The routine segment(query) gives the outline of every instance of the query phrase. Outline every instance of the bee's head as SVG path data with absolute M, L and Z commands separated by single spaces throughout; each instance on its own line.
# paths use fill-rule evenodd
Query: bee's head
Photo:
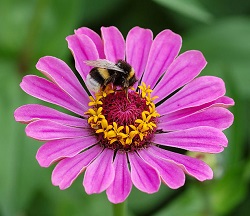
M 119 68 L 123 69 L 126 74 L 128 74 L 132 69 L 132 68 L 126 61 L 122 60 L 118 60 L 116 64 Z

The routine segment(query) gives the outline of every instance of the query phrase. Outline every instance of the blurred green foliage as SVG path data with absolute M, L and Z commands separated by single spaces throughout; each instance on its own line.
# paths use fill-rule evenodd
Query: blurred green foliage
M 1 0 L 0 15 L 0 82 L 1 87 L 0 106 L 0 216 L 76 216 L 85 215 L 89 216 L 104 215 L 112 215 L 112 205 L 107 201 L 105 193 L 91 196 L 86 195 L 82 186 L 82 178 L 78 178 L 71 188 L 61 192 L 57 187 L 52 186 L 50 179 L 52 168 L 41 169 L 35 159 L 36 150 L 42 144 L 25 136 L 24 126 L 15 122 L 12 114 L 18 106 L 28 103 L 40 103 L 35 99 L 26 95 L 19 87 L 22 77 L 26 74 L 36 74 L 35 65 L 39 57 L 46 55 L 51 55 L 61 58 L 74 68 L 73 60 L 64 39 L 67 35 L 72 34 L 74 29 L 83 26 L 87 26 L 99 32 L 101 26 L 116 25 L 125 36 L 130 28 L 137 25 L 152 29 L 155 35 L 164 29 L 169 28 L 183 36 L 183 45 L 182 52 L 190 49 L 197 49 L 203 52 L 208 62 L 207 66 L 202 75 L 214 75 L 224 78 L 227 88 L 227 94 L 235 99 L 236 105 L 231 110 L 235 116 L 235 124 L 225 132 L 229 139 L 229 145 L 224 152 L 216 157 L 215 176 L 213 180 L 202 183 L 188 177 L 186 184 L 182 189 L 172 190 L 163 185 L 157 194 L 145 195 L 134 188 L 128 200 L 129 216 L 161 216 L 165 215 L 178 216 L 182 215 L 191 216 L 231 216 L 235 215 L 244 216 L 249 214 L 250 196 L 250 147 L 249 106 L 250 94 L 250 1 L 242 0 L 235 1 L 231 0 L 156 0 L 152 1 L 148 0 L 105 0 L 74 0 L 70 1 L 58 0 Z

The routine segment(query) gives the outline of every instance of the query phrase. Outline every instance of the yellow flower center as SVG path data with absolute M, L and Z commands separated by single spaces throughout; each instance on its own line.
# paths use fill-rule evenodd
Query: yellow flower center
M 88 117 L 88 122 L 90 126 L 95 132 L 99 138 L 102 146 L 118 150 L 132 151 L 139 148 L 144 148 L 148 146 L 156 130 L 157 124 L 157 118 L 159 115 L 156 110 L 153 101 L 156 97 L 151 97 L 152 89 L 143 82 L 138 92 L 133 91 L 129 91 L 127 100 L 125 92 L 120 90 L 113 89 L 111 85 L 107 86 L 104 91 L 100 90 L 100 92 L 96 93 L 95 98 L 90 96 L 89 106 L 92 107 L 85 113 Z

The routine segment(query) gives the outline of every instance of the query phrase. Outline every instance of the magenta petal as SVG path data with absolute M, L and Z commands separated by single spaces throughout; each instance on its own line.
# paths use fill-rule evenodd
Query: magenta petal
M 176 189 L 184 185 L 185 181 L 185 175 L 182 169 L 172 161 L 165 160 L 158 158 L 146 151 L 142 150 L 143 151 L 138 151 L 139 155 L 149 164 L 152 166 L 159 172 L 160 176 L 165 184 L 169 186 L 170 188 L 175 189 Z
M 101 27 L 102 38 L 103 40 L 104 46 L 104 50 L 106 57 L 106 59 L 110 61 L 115 63 L 118 60 L 124 60 L 125 58 L 125 41 L 121 33 L 116 27 L 112 26 L 110 27 Z
M 183 149 L 191 151 L 194 151 L 210 153 L 217 153 L 222 152 L 227 145 L 228 142 L 226 137 L 223 133 L 223 132 L 215 128 L 211 127 L 208 127 L 202 126 L 200 127 L 192 128 L 184 130 L 176 131 L 168 133 L 163 133 L 155 134 L 154 138 L 153 138 L 152 142 L 166 146 L 169 146 Z
M 213 108 L 206 109 L 202 111 L 192 114 L 183 118 L 180 118 L 176 120 L 170 121 L 166 121 L 166 119 L 162 120 L 164 121 L 158 120 L 160 121 L 158 124 L 157 128 L 166 131 L 171 131 L 180 130 L 201 126 L 207 126 L 212 127 L 223 130 L 231 126 L 233 122 L 234 117 L 232 113 L 226 109 L 221 107 L 211 107 Z
M 195 113 L 200 112 L 206 109 L 214 107 L 221 107 L 226 108 L 230 107 L 234 105 L 234 100 L 226 96 L 223 96 L 211 102 L 203 104 L 199 106 L 191 107 L 183 109 L 170 113 L 167 114 L 160 117 L 160 122 L 164 122 L 169 121 L 176 120 L 180 118 L 186 117 Z
M 128 166 L 127 157 L 125 153 L 118 151 L 115 158 L 114 163 L 115 175 L 114 180 L 111 185 L 110 185 L 106 191 L 109 201 L 116 204 L 119 203 L 123 202 L 128 196 L 129 195 L 132 188 L 132 183 L 130 173 Z
M 155 169 L 151 166 L 149 165 L 135 153 L 129 153 L 128 155 L 131 168 L 131 179 L 134 185 L 140 190 L 149 194 L 154 193 L 158 191 L 160 186 L 160 179 L 159 175 Z
M 51 108 L 42 105 L 36 104 L 28 104 L 20 107 L 15 110 L 14 115 L 16 121 L 21 122 L 27 124 L 34 121 L 39 120 L 48 120 L 56 122 L 60 124 L 76 127 L 89 128 L 89 124 L 88 124 L 86 119 L 79 118 L 63 113 Z
M 82 34 L 83 34 L 89 37 L 94 43 L 99 54 L 99 58 L 101 59 L 105 59 L 104 49 L 103 42 L 101 38 L 97 33 L 90 29 L 86 27 L 82 27 L 80 28 L 76 30 L 75 29 L 75 34 L 79 35 Z
M 234 106 L 235 103 L 233 99 L 226 96 L 223 96 L 219 98 L 213 102 L 213 106 L 228 108 L 232 106 Z
M 113 163 L 113 159 L 114 151 L 110 149 L 104 149 L 102 153 L 96 158 L 96 160 L 91 163 L 86 170 L 83 182 L 83 185 L 87 194 L 100 193 L 107 189 L 112 183 L 114 179 L 115 175 L 115 171 Z
M 65 108 L 77 114 L 82 116 L 83 114 L 83 110 L 87 109 L 73 99 L 67 94 L 63 91 L 55 84 L 43 78 L 36 76 L 32 75 L 28 75 L 23 78 L 23 79 L 20 85 L 23 90 L 24 91 L 28 94 L 32 96 L 47 102 L 55 104 Z
M 129 32 L 126 39 L 126 61 L 134 68 L 136 75 L 136 76 L 139 81 L 141 77 L 143 72 L 144 72 L 145 68 L 148 58 L 149 53 L 153 39 L 153 35 L 151 31 L 151 30 L 138 27 L 133 27 Z
M 69 157 L 73 157 L 79 153 L 80 152 L 98 142 L 97 138 L 94 136 L 89 136 L 91 137 L 86 137 L 70 139 L 55 140 L 49 141 L 40 147 L 38 151 L 37 150 L 36 158 L 40 165 L 40 166 L 44 167 L 48 167 L 49 166 L 53 163 L 64 158 Z
M 165 96 L 170 94 L 179 88 L 183 86 L 195 78 L 200 73 L 207 63 L 204 57 L 201 52 L 193 50 L 192 51 L 188 51 L 184 53 L 177 57 L 174 61 L 169 67 L 165 74 L 158 84 L 156 86 L 152 94 L 154 96 L 158 96 L 158 97 L 154 102 L 156 103 L 165 97 Z
M 98 146 L 95 146 L 91 148 L 72 158 L 66 158 L 59 162 L 53 171 L 52 176 L 52 184 L 59 187 L 62 190 L 67 188 L 70 187 L 73 182 L 86 168 L 97 156 L 102 150 L 102 148 Z
M 59 59 L 54 57 L 49 56 L 45 56 L 45 57 L 40 58 L 37 64 L 36 63 L 36 68 L 40 71 L 51 80 L 55 83 L 64 91 L 73 98 L 80 103 L 86 108 L 88 107 L 88 102 L 89 98 L 88 95 L 78 80 L 73 72 L 66 63 Z
M 82 34 L 80 35 L 76 34 L 78 35 L 71 35 L 66 38 L 67 42 L 68 42 L 68 46 L 72 53 L 74 57 L 75 61 L 75 66 L 77 70 L 85 82 L 87 74 L 90 72 L 91 68 L 90 66 L 86 65 L 84 61 L 87 60 L 95 60 L 99 59 L 99 55 L 96 47 L 93 41 L 87 36 Z
M 179 165 L 185 172 L 194 177 L 200 181 L 208 180 L 213 178 L 213 172 L 212 170 L 207 164 L 200 160 L 184 155 L 162 149 L 155 146 L 151 146 L 153 147 L 147 149 L 149 152 L 157 157 L 161 158 L 165 160 L 171 160 Z
M 71 127 L 60 124 L 52 121 L 46 120 L 38 120 L 27 125 L 25 130 L 27 135 L 28 136 L 38 140 L 51 140 L 67 138 L 75 138 L 80 137 L 91 136 L 93 132 L 91 130 L 87 129 Z
M 181 47 L 182 41 L 181 37 L 177 34 L 176 34 L 169 30 L 164 30 L 157 35 L 152 44 L 149 55 L 148 61 L 146 67 L 145 72 L 142 78 L 142 81 L 146 83 L 146 85 L 150 85 L 152 89 L 153 88 L 160 77 L 168 68 L 173 61 L 175 59 L 179 52 Z
M 197 78 L 192 81 L 185 86 L 178 92 L 173 96 L 157 107 L 157 110 L 161 115 L 190 107 L 197 106 L 210 102 L 217 99 L 225 94 L 225 85 L 222 79 L 221 79 L 217 77 L 207 76 L 203 76 L 198 78 Z

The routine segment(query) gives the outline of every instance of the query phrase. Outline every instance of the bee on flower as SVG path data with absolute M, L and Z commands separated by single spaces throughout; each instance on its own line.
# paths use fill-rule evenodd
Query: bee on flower
M 42 57 L 35 66 L 46 78 L 33 75 L 28 75 L 24 77 L 20 85 L 27 94 L 66 109 L 70 114 L 39 104 L 28 104 L 17 108 L 14 114 L 16 121 L 27 124 L 25 131 L 28 137 L 46 142 L 39 148 L 36 158 L 41 167 L 49 167 L 52 163 L 57 163 L 52 174 L 52 183 L 62 189 L 68 188 L 80 174 L 84 172 L 83 185 L 87 194 L 100 193 L 105 191 L 110 202 L 115 203 L 120 203 L 127 199 L 133 186 L 142 191 L 149 194 L 157 192 L 162 182 L 166 184 L 169 188 L 176 189 L 184 185 L 186 173 L 200 181 L 208 180 L 213 178 L 213 171 L 206 163 L 199 159 L 183 154 L 178 153 L 175 149 L 181 149 L 193 152 L 211 153 L 215 154 L 222 152 L 228 143 L 223 131 L 233 124 L 233 115 L 227 108 L 234 105 L 233 99 L 225 96 L 226 90 L 222 79 L 212 76 L 198 76 L 206 65 L 206 60 L 200 51 L 192 50 L 179 54 L 182 43 L 181 37 L 170 30 L 163 30 L 154 39 L 151 30 L 135 27 L 131 29 L 125 39 L 116 27 L 101 27 L 101 36 L 90 29 L 85 27 L 77 29 L 74 34 L 67 37 L 68 46 L 73 54 L 75 62 L 75 67 L 87 86 L 87 92 L 68 65 L 63 61 L 55 57 L 49 56 Z M 171 147 L 171 152 L 164 147 Z

